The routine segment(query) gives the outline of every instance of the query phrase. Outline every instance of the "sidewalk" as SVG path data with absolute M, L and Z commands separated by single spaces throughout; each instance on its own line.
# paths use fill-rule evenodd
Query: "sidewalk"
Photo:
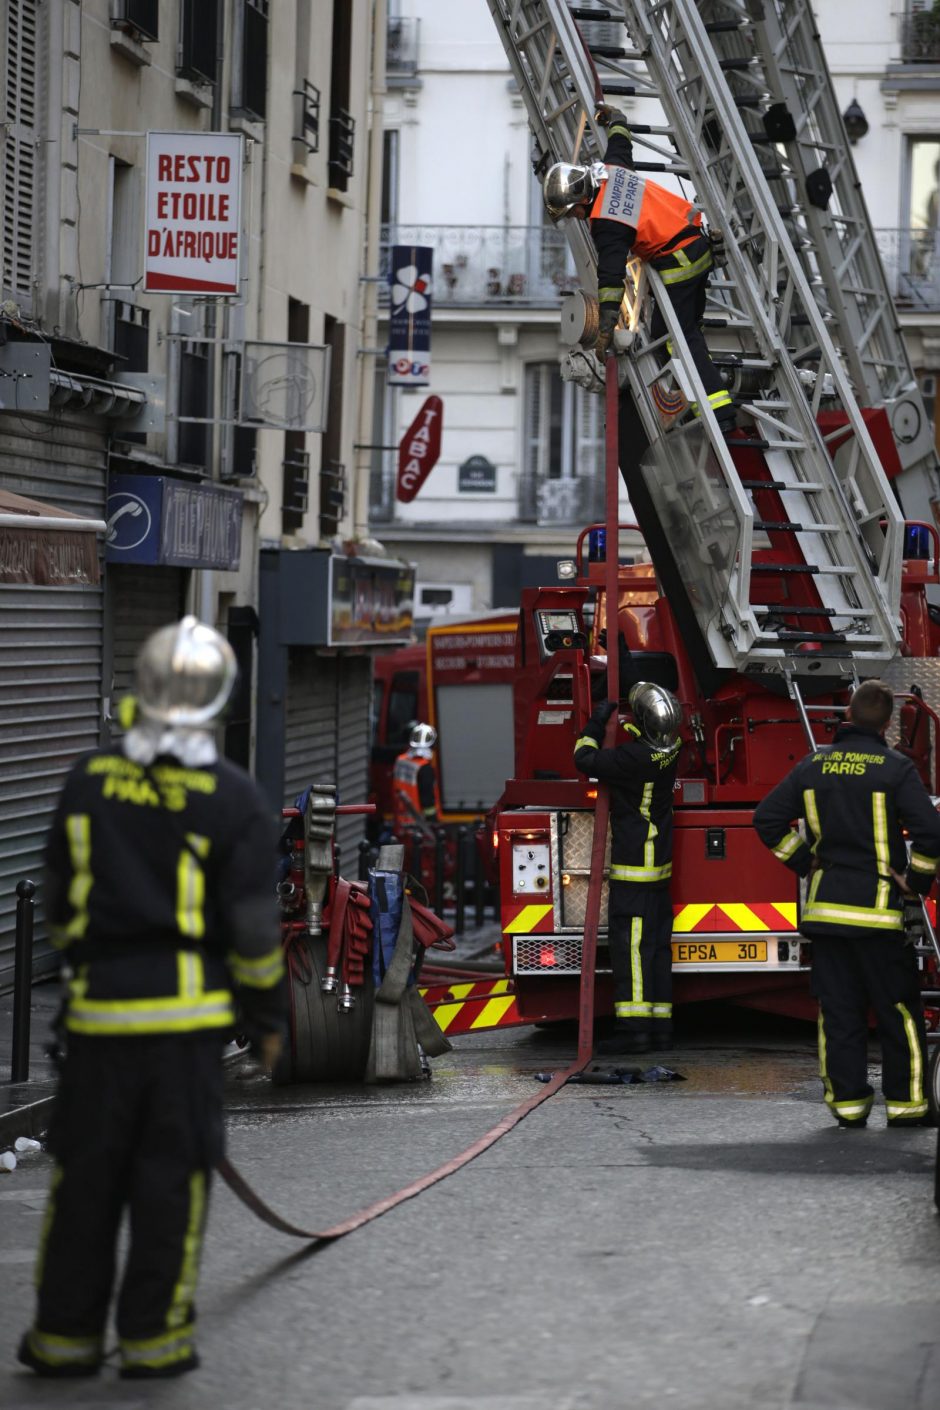
M 56 1072 L 44 1049 L 52 1042 L 51 1026 L 60 1002 L 60 986 L 55 980 L 34 985 L 31 994 L 31 1013 L 28 1081 L 15 1084 L 11 1082 L 13 995 L 0 996 L 0 1152 L 10 1147 L 18 1135 L 39 1138 L 46 1128 L 56 1083 Z M 488 918 L 480 928 L 469 924 L 465 934 L 456 939 L 457 949 L 452 952 L 432 951 L 428 961 L 438 968 L 465 964 L 502 975 L 502 962 L 496 951 L 500 940 L 500 922 Z

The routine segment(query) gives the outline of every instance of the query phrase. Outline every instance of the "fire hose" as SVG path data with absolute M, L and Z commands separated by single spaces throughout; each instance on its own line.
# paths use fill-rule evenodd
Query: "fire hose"
M 595 811 L 589 886 L 584 927 L 580 979 L 578 1044 L 576 1057 L 568 1067 L 554 1075 L 540 1091 L 515 1107 L 485 1134 L 453 1158 L 390 1195 L 375 1202 L 325 1230 L 313 1231 L 299 1227 L 271 1210 L 226 1157 L 217 1163 L 217 1171 L 232 1191 L 256 1216 L 281 1233 L 312 1241 L 332 1242 L 362 1227 L 453 1174 L 487 1150 L 590 1063 L 593 1047 L 595 966 L 609 814 L 609 790 L 599 782 Z M 608 700 L 619 701 L 618 604 L 619 532 L 618 381 L 614 354 L 606 358 L 606 445 L 605 478 L 606 543 L 605 588 L 607 623 L 607 676 Z M 606 725 L 605 746 L 611 747 L 616 740 L 617 718 L 616 710 Z

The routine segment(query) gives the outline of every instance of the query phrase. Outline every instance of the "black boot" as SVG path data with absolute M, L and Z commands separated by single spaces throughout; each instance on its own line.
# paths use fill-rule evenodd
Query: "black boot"
M 625 1025 L 618 1024 L 610 1036 L 595 1043 L 594 1053 L 601 1055 L 636 1054 L 649 1052 L 651 1048 L 650 1033 Z

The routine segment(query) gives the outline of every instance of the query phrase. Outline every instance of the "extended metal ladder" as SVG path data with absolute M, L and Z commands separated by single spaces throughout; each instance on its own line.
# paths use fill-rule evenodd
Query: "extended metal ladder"
M 908 517 L 932 518 L 932 503 L 940 494 L 940 473 L 931 425 L 914 374 L 858 178 L 809 0 L 704 0 L 699 9 L 720 62 L 748 61 L 746 70 L 728 68 L 729 81 L 743 93 L 756 87 L 767 95 L 760 108 L 741 108 L 742 123 L 764 162 L 767 179 L 823 313 L 835 333 L 858 400 L 865 406 L 884 406 L 894 433 L 903 476 L 899 491 Z
M 860 663 L 876 669 L 897 654 L 902 522 L 829 327 L 740 113 L 765 104 L 765 88 L 733 93 L 728 74 L 752 74 L 756 55 L 720 57 L 713 40 L 741 29 L 741 15 L 706 23 L 693 0 L 617 1 L 601 9 L 569 6 L 562 0 L 488 0 L 527 109 L 541 162 L 597 160 L 606 140 L 592 116 L 600 96 L 647 95 L 659 101 L 668 121 L 661 128 L 632 124 L 636 144 L 649 158 L 637 168 L 689 177 L 711 228 L 724 233 L 728 264 L 714 282 L 708 325 L 721 327 L 729 365 L 744 372 L 758 390 L 747 405 L 763 455 L 760 476 L 737 473 L 733 451 L 720 435 L 684 339 L 654 270 L 637 265 L 635 294 L 626 302 L 635 341 L 623 362 L 649 448 L 641 466 L 644 483 L 668 538 L 692 611 L 717 668 L 786 673 L 814 649 L 815 670 L 842 677 Z M 809 585 L 810 605 L 790 607 L 761 600 L 761 573 L 797 575 Z M 663 426 L 657 394 L 668 375 L 702 408 L 702 419 L 676 417 Z M 594 248 L 586 227 L 568 221 L 572 250 L 584 289 L 596 288 Z M 819 410 L 833 412 L 848 442 L 833 460 L 816 422 Z M 780 508 L 773 520 L 755 513 L 753 494 L 772 491 Z M 657 341 L 649 335 L 651 291 L 667 324 L 667 336 Z M 753 563 L 768 543 L 787 546 L 787 562 Z M 625 26 L 625 44 L 609 43 L 612 22 Z M 825 629 L 803 631 L 800 613 Z

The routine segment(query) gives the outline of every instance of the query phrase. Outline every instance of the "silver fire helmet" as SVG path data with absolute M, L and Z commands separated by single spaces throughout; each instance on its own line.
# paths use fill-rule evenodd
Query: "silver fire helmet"
M 661 686 L 648 682 L 639 682 L 630 689 L 628 700 L 636 724 L 645 740 L 656 749 L 671 749 L 677 741 L 682 719 L 681 705 L 671 693 Z
M 409 739 L 410 747 L 416 751 L 430 753 L 437 740 L 437 732 L 434 727 L 426 723 L 415 723 L 411 729 Z
M 547 172 L 543 181 L 543 199 L 546 211 L 554 222 L 569 215 L 579 206 L 590 207 L 607 176 L 606 167 L 600 161 L 587 165 L 556 163 Z
M 157 630 L 144 643 L 137 660 L 137 700 L 142 720 L 174 728 L 191 729 L 209 729 L 226 707 L 238 676 L 235 655 L 228 641 L 213 628 L 188 615 L 178 622 Z

